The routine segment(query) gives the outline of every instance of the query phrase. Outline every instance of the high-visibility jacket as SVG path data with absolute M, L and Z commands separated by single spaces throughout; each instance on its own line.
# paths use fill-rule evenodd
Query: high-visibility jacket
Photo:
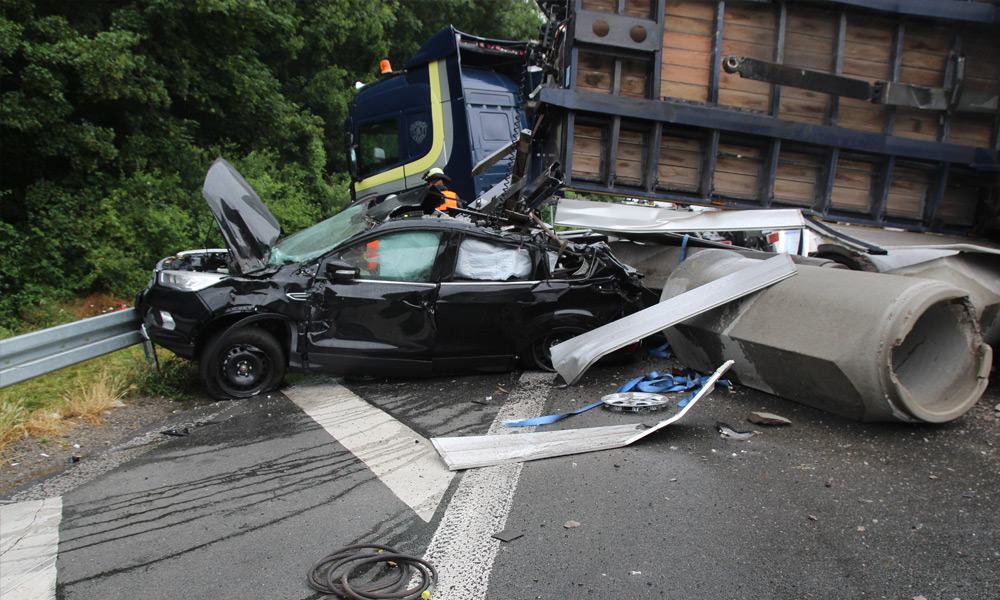
M 365 258 L 367 262 L 368 271 L 371 273 L 377 273 L 379 265 L 378 258 L 379 240 L 374 240 L 366 243 Z
M 444 202 L 437 207 L 436 210 L 444 212 L 449 208 L 458 208 L 458 196 L 453 190 L 443 189 L 440 192 L 444 198 Z

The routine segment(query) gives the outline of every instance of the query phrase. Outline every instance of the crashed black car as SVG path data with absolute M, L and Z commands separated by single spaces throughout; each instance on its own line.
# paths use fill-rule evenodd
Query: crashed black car
M 384 207 L 360 201 L 333 217 L 278 241 L 280 226 L 242 176 L 221 158 L 208 171 L 203 192 L 229 248 L 188 251 L 159 261 L 149 284 L 137 299 L 145 336 L 182 357 L 198 360 L 210 394 L 217 397 L 247 397 L 275 388 L 288 368 L 342 374 L 422 375 L 466 371 L 499 371 L 513 369 L 519 359 L 527 365 L 551 370 L 548 348 L 555 343 L 639 310 L 642 294 L 638 273 L 614 259 L 605 243 L 560 243 L 539 230 L 483 227 L 462 218 L 402 211 L 402 216 L 386 218 Z

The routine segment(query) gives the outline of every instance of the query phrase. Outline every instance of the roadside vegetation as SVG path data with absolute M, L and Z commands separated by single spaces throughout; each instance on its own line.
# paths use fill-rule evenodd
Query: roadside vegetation
M 222 240 L 199 192 L 204 175 L 213 158 L 223 155 L 239 168 L 289 233 L 339 211 L 349 200 L 342 127 L 356 81 L 374 81 L 379 59 L 389 58 L 397 69 L 432 35 L 448 24 L 477 35 L 513 39 L 533 38 L 540 23 L 533 0 L 318 0 L 314 1 L 248 0 L 69 2 L 59 0 L 0 0 L 0 237 L 0 339 L 81 318 L 94 298 L 130 304 L 158 259 L 184 249 L 220 245 Z M 164 360 L 165 374 L 151 379 L 136 348 L 0 391 L 0 445 L 27 433 L 52 434 L 67 423 L 98 417 L 117 400 L 151 394 L 183 398 L 189 374 L 180 361 Z

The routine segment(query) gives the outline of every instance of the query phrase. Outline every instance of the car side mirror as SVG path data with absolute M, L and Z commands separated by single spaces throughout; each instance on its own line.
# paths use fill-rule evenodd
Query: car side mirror
M 336 284 L 348 284 L 353 282 L 358 277 L 359 273 L 357 268 L 349 264 L 333 261 L 326 263 L 325 268 L 327 280 L 331 283 Z

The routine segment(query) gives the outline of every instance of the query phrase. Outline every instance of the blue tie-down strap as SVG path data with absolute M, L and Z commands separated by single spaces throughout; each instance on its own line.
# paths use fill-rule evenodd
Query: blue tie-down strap
M 636 390 L 649 393 L 667 393 L 687 390 L 692 388 L 698 380 L 696 374 L 688 373 L 661 374 L 655 370 L 646 375 L 632 379 L 618 389 L 619 394 Z
M 516 420 L 508 420 L 504 421 L 504 425 L 508 427 L 523 427 L 544 425 L 551 424 L 571 416 L 577 415 L 595 408 L 603 404 L 603 400 L 598 401 L 584 406 L 573 411 L 560 414 L 539 416 L 539 417 Z
M 672 353 L 670 349 L 669 344 L 665 342 L 661 345 L 647 350 L 647 354 L 651 357 L 663 359 L 668 359 L 672 357 Z
M 651 393 L 667 393 L 693 390 L 691 395 L 678 403 L 678 408 L 683 408 L 697 393 L 709 378 L 709 376 L 701 375 L 689 369 L 679 373 L 663 374 L 653 371 L 645 375 L 631 379 L 619 388 L 618 392 L 623 393 L 635 390 Z M 716 384 L 728 387 L 730 384 L 728 380 L 720 379 Z

